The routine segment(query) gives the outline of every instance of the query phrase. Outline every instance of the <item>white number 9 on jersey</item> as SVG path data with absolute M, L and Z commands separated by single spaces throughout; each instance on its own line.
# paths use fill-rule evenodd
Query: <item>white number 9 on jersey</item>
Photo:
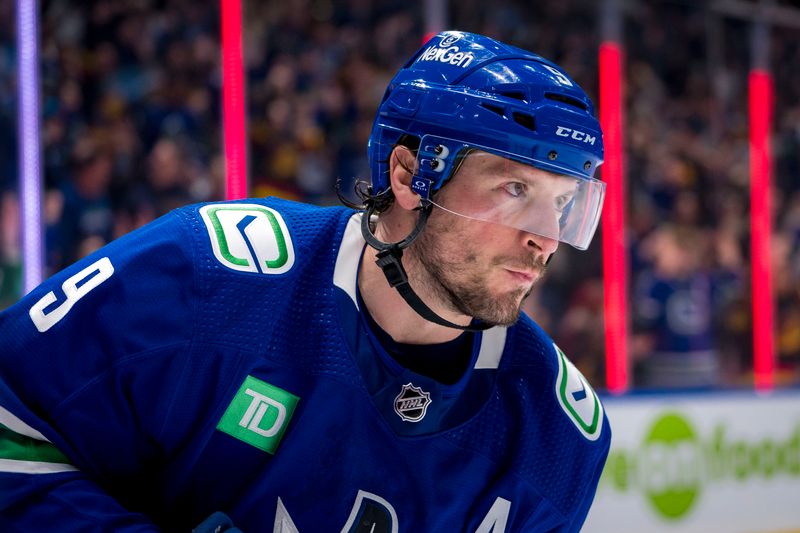
M 52 291 L 48 293 L 34 304 L 28 314 L 39 332 L 44 333 L 66 316 L 75 303 L 92 290 L 111 277 L 114 272 L 114 268 L 108 257 L 103 257 L 64 281 L 62 288 L 65 300 L 52 310 L 45 312 L 46 308 L 57 301 L 57 295 Z

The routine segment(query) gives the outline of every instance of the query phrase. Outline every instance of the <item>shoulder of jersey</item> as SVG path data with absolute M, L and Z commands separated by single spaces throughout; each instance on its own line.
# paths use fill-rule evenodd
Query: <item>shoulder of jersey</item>
M 588 381 L 557 345 L 535 322 L 526 317 L 519 322 L 520 329 L 526 333 L 522 337 L 527 339 L 528 346 L 544 358 L 540 368 L 546 374 L 541 383 L 548 389 L 545 396 L 553 399 L 565 422 L 573 426 L 575 431 L 588 441 L 597 441 L 603 435 L 605 414 L 602 403 Z M 519 353 L 520 358 L 537 357 L 534 353 Z M 529 352 L 529 348 L 522 351 Z
M 345 208 L 326 208 L 274 198 L 267 198 L 200 204 L 183 208 L 183 214 L 202 236 L 201 241 L 210 244 L 213 257 L 219 265 L 231 271 L 271 276 L 288 273 L 294 268 L 298 248 L 339 221 Z

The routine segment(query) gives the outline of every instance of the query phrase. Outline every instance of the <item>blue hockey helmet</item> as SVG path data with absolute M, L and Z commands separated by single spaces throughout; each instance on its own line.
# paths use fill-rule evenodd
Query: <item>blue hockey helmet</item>
M 373 193 L 378 194 L 390 188 L 388 160 L 392 150 L 406 136 L 420 140 L 414 189 L 424 198 L 429 198 L 447 182 L 464 154 L 478 152 L 498 156 L 570 178 L 575 185 L 566 202 L 554 208 L 556 223 L 544 222 L 540 208 L 536 214 L 532 203 L 525 204 L 524 214 L 519 202 L 511 213 L 507 202 L 467 216 L 510 225 L 585 249 L 596 230 L 606 185 L 593 177 L 603 158 L 602 133 L 590 98 L 560 67 L 537 55 L 477 34 L 448 30 L 433 37 L 406 63 L 391 81 L 384 95 L 370 135 L 369 150 Z

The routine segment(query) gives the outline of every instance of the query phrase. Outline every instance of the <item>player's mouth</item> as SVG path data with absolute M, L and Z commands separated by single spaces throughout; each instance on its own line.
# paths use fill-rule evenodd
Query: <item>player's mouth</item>
M 533 271 L 527 270 L 520 270 L 508 268 L 505 268 L 506 272 L 508 272 L 512 278 L 522 284 L 532 284 L 538 277 L 538 273 Z

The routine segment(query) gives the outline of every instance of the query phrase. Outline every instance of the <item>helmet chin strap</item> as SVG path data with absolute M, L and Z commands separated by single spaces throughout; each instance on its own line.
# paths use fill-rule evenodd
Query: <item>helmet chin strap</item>
M 408 276 L 401 262 L 403 250 L 409 246 L 419 235 L 424 228 L 434 205 L 429 200 L 423 199 L 419 209 L 420 215 L 416 225 L 412 232 L 401 241 L 393 243 L 387 243 L 377 239 L 370 226 L 370 219 L 375 209 L 374 203 L 370 202 L 362 217 L 361 228 L 363 236 L 368 244 L 378 251 L 376 262 L 383 272 L 390 286 L 396 289 L 401 296 L 412 309 L 423 318 L 429 321 L 445 327 L 467 331 L 483 331 L 494 326 L 486 323 L 464 326 L 450 322 L 436 313 L 422 301 L 409 284 Z

